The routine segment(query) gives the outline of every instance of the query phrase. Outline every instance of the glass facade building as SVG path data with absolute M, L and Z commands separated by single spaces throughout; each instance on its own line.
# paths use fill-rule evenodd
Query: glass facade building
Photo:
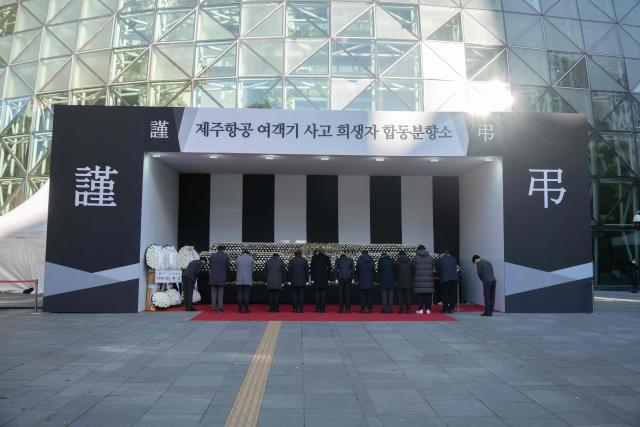
M 60 104 L 132 106 L 197 106 L 219 108 L 251 108 L 410 111 L 467 111 L 582 112 L 588 117 L 594 251 L 597 286 L 623 285 L 625 265 L 631 257 L 639 256 L 640 232 L 633 227 L 632 216 L 639 208 L 637 147 L 640 137 L 640 0 L 414 0 L 388 1 L 91 0 L 0 0 L 0 214 L 8 212 L 32 195 L 48 179 L 53 105 Z

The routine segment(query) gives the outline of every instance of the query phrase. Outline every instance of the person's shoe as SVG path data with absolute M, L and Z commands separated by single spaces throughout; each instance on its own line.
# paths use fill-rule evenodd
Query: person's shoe
M 212 310 L 215 314 L 216 312 L 217 314 L 218 310 L 217 308 L 213 308 Z
M 346 313 L 350 313 L 351 312 L 350 307 L 347 307 L 346 309 Z
M 237 311 L 238 313 L 242 313 L 244 312 L 243 308 L 239 307 Z
M 338 311 L 338 313 L 343 313 L 344 312 L 343 307 L 340 307 Z
M 224 309 L 223 308 L 219 308 L 220 313 L 221 312 L 224 312 Z
M 416 314 L 422 314 L 424 313 L 422 309 L 418 310 L 416 310 Z
M 429 309 L 428 308 L 425 312 L 425 314 L 431 314 L 431 310 Z
M 631 293 L 638 293 L 638 291 L 636 290 L 632 290 Z
M 359 313 L 365 313 L 365 309 L 363 308 L 362 307 L 359 311 Z
M 482 313 L 481 316 L 489 316 L 489 314 L 487 313 Z
M 367 313 L 372 313 L 373 311 L 374 310 L 370 307 L 369 309 L 368 307 Z

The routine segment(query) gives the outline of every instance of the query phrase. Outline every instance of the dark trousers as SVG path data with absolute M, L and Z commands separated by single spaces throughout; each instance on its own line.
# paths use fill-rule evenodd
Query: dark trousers
M 238 307 L 240 311 L 248 311 L 249 305 L 251 286 L 247 285 L 237 285 L 237 299 Z
M 190 311 L 193 307 L 192 306 L 193 293 L 194 283 L 191 279 L 185 278 L 184 275 L 182 281 L 184 292 L 184 301 L 185 309 Z
M 390 311 L 392 310 L 393 302 L 393 289 L 381 289 L 382 302 L 383 310 L 386 311 Z
M 411 300 L 413 292 L 413 290 L 409 288 L 399 288 L 398 291 L 398 301 L 400 309 L 405 308 L 409 310 L 412 304 Z
M 433 294 L 429 293 L 425 293 L 423 294 L 416 294 L 418 302 L 418 310 L 425 309 L 429 310 L 431 309 Z
M 442 283 L 443 301 L 443 309 L 453 309 L 456 303 L 456 299 L 457 281 L 448 281 Z
M 492 314 L 494 310 L 495 298 L 496 282 L 489 282 L 487 283 L 483 283 L 484 298 L 485 308 L 485 314 Z
M 349 308 L 350 306 L 350 302 L 351 294 L 350 296 L 351 286 L 351 279 L 340 279 L 338 283 L 338 292 L 339 304 L 340 308 L 344 307 Z
M 360 289 L 360 305 L 363 310 L 366 306 L 369 310 L 371 310 L 373 306 L 372 299 L 372 289 Z
M 224 301 L 224 286 L 210 285 L 211 294 L 212 308 L 214 310 L 219 309 L 223 309 Z
M 293 309 L 296 310 L 301 310 L 303 309 L 304 301 L 304 287 L 292 287 L 292 301 Z
M 279 302 L 280 290 L 277 290 L 271 289 L 267 291 L 268 302 L 270 310 L 274 311 L 279 309 Z
M 327 289 L 325 288 L 316 288 L 315 291 L 315 300 L 316 310 L 324 310 L 326 306 L 326 301 Z

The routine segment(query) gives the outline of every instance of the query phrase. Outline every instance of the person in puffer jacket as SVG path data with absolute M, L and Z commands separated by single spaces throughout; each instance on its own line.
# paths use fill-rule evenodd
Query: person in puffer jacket
M 371 313 L 373 308 L 372 299 L 374 276 L 374 259 L 367 253 L 369 252 L 364 249 L 357 261 L 356 268 L 356 280 L 358 281 L 358 285 L 360 289 L 360 307 L 361 305 L 360 313 Z
M 414 281 L 414 292 L 416 295 L 418 302 L 417 314 L 430 314 L 431 310 L 432 298 L 434 290 L 433 274 L 434 264 L 434 259 L 429 253 L 423 245 L 419 245 L 417 249 L 416 255 L 413 260 L 413 269 L 414 273 L 413 277 Z

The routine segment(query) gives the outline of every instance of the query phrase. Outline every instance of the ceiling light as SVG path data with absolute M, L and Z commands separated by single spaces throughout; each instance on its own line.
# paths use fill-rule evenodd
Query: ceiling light
M 375 161 L 378 162 L 383 162 L 386 160 L 382 157 L 377 157 L 379 158 L 375 158 Z
M 152 154 L 152 157 L 155 158 L 160 158 L 161 156 L 161 154 L 157 153 Z
M 275 156 L 273 155 L 267 155 L 263 157 L 267 160 L 271 160 L 275 159 Z
M 495 159 L 488 157 L 483 159 L 485 160 L 483 161 L 487 162 L 491 162 Z
M 440 159 L 438 158 L 430 158 L 429 161 L 435 163 L 435 162 L 439 162 Z
M 208 158 L 213 159 L 218 159 L 218 155 L 213 154 L 208 156 L 210 157 Z
M 329 157 L 324 156 L 319 158 L 321 159 L 319 160 L 324 161 L 328 161 L 329 159 Z

